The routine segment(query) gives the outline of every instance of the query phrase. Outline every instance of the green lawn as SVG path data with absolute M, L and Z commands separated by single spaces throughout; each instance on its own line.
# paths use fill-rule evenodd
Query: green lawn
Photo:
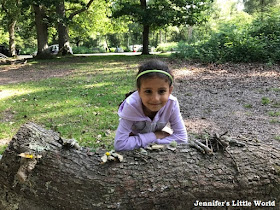
M 37 71 L 50 68 L 55 69 L 63 68 L 74 70 L 68 76 L 43 79 L 39 81 L 24 82 L 15 84 L 4 85 L 0 85 L 0 139 L 11 139 L 15 134 L 21 125 L 30 121 L 43 125 L 48 128 L 60 132 L 63 137 L 68 138 L 75 138 L 82 146 L 97 147 L 104 147 L 110 150 L 113 146 L 114 135 L 118 125 L 118 117 L 117 112 L 119 103 L 124 99 L 124 94 L 136 88 L 134 79 L 139 63 L 151 57 L 137 56 L 93 56 L 91 57 L 65 58 L 42 61 L 33 61 L 27 68 Z

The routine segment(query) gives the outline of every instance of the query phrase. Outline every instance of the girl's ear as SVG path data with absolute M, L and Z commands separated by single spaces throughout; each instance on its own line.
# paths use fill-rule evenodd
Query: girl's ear
M 169 88 L 169 94 L 171 94 L 173 90 L 173 86 L 172 84 Z

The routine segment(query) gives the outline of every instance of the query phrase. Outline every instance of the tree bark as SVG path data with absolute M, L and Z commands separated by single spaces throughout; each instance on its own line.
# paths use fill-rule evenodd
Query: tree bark
M 16 51 L 15 32 L 16 20 L 13 18 L 12 17 L 9 21 L 9 26 L 8 24 L 9 30 L 9 47 L 12 58 L 13 57 L 17 55 Z
M 47 52 L 48 46 L 48 25 L 46 21 L 46 16 L 44 7 L 40 5 L 33 5 L 33 7 L 35 14 L 35 18 L 37 37 L 37 53 L 36 57 L 41 58 L 46 58 L 44 57 L 49 55 L 51 54 Z
M 143 39 L 143 46 L 142 55 L 149 55 L 149 47 L 148 49 L 149 43 L 149 29 L 150 29 L 149 25 L 144 25 L 143 28 L 143 37 L 142 35 Z
M 142 55 L 149 55 L 149 48 L 148 50 L 149 42 L 149 36 L 150 26 L 147 24 L 143 23 L 142 41 L 143 48 L 142 51 Z M 146 0 L 140 0 L 141 7 L 143 11 L 146 11 L 147 9 L 147 4 Z
M 89 148 L 72 149 L 65 145 L 66 140 L 61 138 L 59 134 L 53 131 L 45 129 L 33 123 L 27 123 L 21 127 L 8 146 L 0 162 L 0 183 L 2 187 L 0 193 L 0 209 L 51 209 L 131 209 L 208 209 L 195 206 L 198 200 L 202 202 L 228 202 L 231 206 L 240 201 L 252 202 L 252 206 L 245 209 L 255 209 L 254 200 L 261 200 L 271 204 L 270 209 L 279 208 L 280 188 L 280 149 L 266 144 L 247 142 L 245 147 L 228 147 L 228 153 L 217 152 L 212 156 L 204 155 L 187 145 L 180 145 L 174 152 L 170 150 L 156 151 L 150 151 L 146 154 L 142 154 L 137 150 L 120 153 L 125 157 L 123 162 L 114 161 L 101 164 L 101 157 L 106 151 L 99 150 L 91 153 Z M 37 155 L 37 159 L 18 157 L 21 153 Z M 238 164 L 239 172 L 235 169 Z
M 58 29 L 59 47 L 59 54 L 64 55 L 71 54 L 70 49 L 69 35 L 68 30 L 68 26 L 66 22 L 65 7 L 64 0 L 61 0 L 57 5 L 56 10 L 59 17 L 58 25 Z

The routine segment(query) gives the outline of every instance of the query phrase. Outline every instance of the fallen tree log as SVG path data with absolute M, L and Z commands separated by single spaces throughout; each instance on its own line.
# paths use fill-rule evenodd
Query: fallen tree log
M 4 153 L 0 163 L 0 209 L 76 209 L 188 209 L 205 209 L 209 206 L 215 206 L 215 209 L 221 208 L 225 209 L 225 206 L 237 206 L 255 209 L 259 206 L 266 205 L 272 209 L 279 208 L 280 188 L 280 149 L 264 144 L 255 144 L 247 142 L 245 147 L 230 147 L 227 153 L 218 152 L 211 156 L 205 155 L 187 145 L 179 145 L 176 150 L 150 151 L 146 154 L 136 151 L 121 152 L 124 158 L 122 162 L 114 161 L 101 164 L 101 157 L 106 152 L 101 150 L 90 153 L 88 148 L 68 147 L 58 133 L 45 129 L 35 123 L 27 123 L 21 127 L 10 143 Z M 239 171 L 236 170 L 235 163 L 238 165 Z

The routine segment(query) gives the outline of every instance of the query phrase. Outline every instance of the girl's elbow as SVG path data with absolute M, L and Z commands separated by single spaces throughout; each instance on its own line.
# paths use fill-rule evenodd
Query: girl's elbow
M 184 136 L 179 137 L 176 141 L 177 143 L 182 144 L 188 144 L 188 136 L 182 135 Z
M 116 142 L 115 141 L 114 146 L 115 151 L 120 151 L 124 150 L 124 146 L 119 143 L 120 142 Z
M 114 149 L 117 151 L 124 151 L 131 150 L 134 148 L 131 148 L 131 144 L 130 146 L 126 141 L 118 140 L 120 141 L 115 141 L 114 145 Z

